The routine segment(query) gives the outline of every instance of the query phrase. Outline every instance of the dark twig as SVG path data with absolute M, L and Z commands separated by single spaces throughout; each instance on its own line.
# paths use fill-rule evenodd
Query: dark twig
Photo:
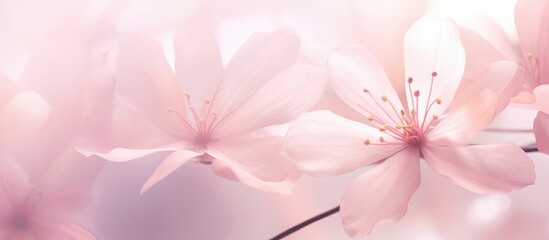
M 340 206 L 338 206 L 327 211 L 309 219 L 296 225 L 292 227 L 272 238 L 270 239 L 273 240 L 279 240 L 303 228 L 315 222 L 331 215 L 340 211 Z

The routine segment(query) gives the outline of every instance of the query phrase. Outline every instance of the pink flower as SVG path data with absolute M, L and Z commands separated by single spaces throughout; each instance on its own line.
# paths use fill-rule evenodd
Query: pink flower
M 7 154 L 0 154 L 0 239 L 32 239 L 41 240 L 64 239 L 68 240 L 77 239 L 97 239 L 88 230 L 69 219 L 83 209 L 90 200 L 91 186 L 92 181 L 98 172 L 98 163 L 102 162 L 98 159 L 87 159 L 67 147 L 67 151 L 58 154 L 57 158 L 47 165 L 43 166 L 45 160 L 15 158 Z M 44 169 L 38 168 L 42 165 Z
M 91 199 L 91 185 L 104 162 L 100 159 L 86 158 L 73 150 L 73 140 L 77 132 L 85 106 L 85 80 L 89 80 L 86 75 L 88 68 L 82 66 L 88 56 L 80 46 L 72 45 L 67 42 L 59 43 L 43 39 L 33 50 L 27 60 L 25 70 L 17 83 L 12 82 L 5 77 L 0 76 L 0 233 L 0 239 L 35 239 L 39 240 L 62 239 L 96 239 L 90 232 L 71 220 Z
M 518 67 L 513 62 L 499 62 L 494 64 L 473 84 L 460 85 L 465 65 L 465 55 L 457 28 L 451 20 L 438 17 L 425 17 L 415 23 L 405 35 L 404 46 L 406 101 L 402 103 L 382 67 L 371 53 L 359 46 L 350 45 L 342 46 L 329 55 L 328 66 L 334 90 L 343 101 L 366 118 L 366 124 L 345 119 L 328 111 L 312 112 L 300 117 L 288 132 L 285 142 L 287 153 L 301 170 L 313 176 L 328 176 L 342 174 L 364 166 L 376 164 L 372 169 L 358 177 L 346 190 L 341 200 L 341 213 L 344 228 L 350 236 L 358 237 L 369 234 L 377 223 L 400 220 L 405 214 L 409 200 L 420 184 L 419 158 L 424 158 L 430 167 L 439 174 L 472 191 L 482 193 L 504 193 L 532 184 L 535 177 L 532 161 L 518 146 L 506 143 L 487 145 L 464 145 L 466 139 L 489 124 L 502 104 L 508 103 L 510 86 Z
M 549 25 L 549 2 L 542 0 L 518 0 L 515 10 L 515 17 L 516 27 L 518 35 L 522 59 L 519 60 L 522 66 L 526 69 L 526 73 L 522 77 L 526 80 L 524 86 L 524 91 L 514 100 L 519 103 L 536 104 L 546 105 L 540 109 L 549 111 L 549 106 L 547 106 L 546 101 L 537 101 L 537 99 L 543 99 L 543 96 L 548 96 L 549 92 L 549 59 L 549 44 L 547 40 Z
M 549 119 L 547 115 L 549 112 L 549 104 L 546 99 L 549 97 L 549 43 L 547 40 L 549 33 L 549 2 L 541 0 L 521 0 L 517 2 L 515 12 L 516 16 L 516 24 L 522 55 L 521 65 L 526 69 L 526 73 L 521 76 L 525 79 L 524 91 L 519 94 L 514 100 L 515 102 L 526 104 L 526 107 L 533 108 L 541 111 L 536 118 L 534 122 L 534 132 L 538 149 L 542 152 L 549 154 Z
M 320 68 L 294 63 L 299 50 L 299 42 L 295 36 L 283 32 L 254 34 L 236 53 L 224 69 L 214 36 L 199 21 L 189 20 L 177 33 L 175 41 L 175 75 L 164 56 L 160 44 L 146 37 L 134 37 L 121 44 L 116 71 L 117 77 L 116 89 L 119 102 L 105 131 L 90 129 L 79 149 L 87 155 L 94 154 L 113 161 L 127 161 L 155 152 L 172 152 L 161 164 L 141 189 L 141 194 L 189 160 L 210 164 L 214 174 L 238 181 L 259 189 L 288 192 L 289 182 L 297 177 L 296 171 L 279 150 L 282 137 L 268 136 L 256 132 L 266 127 L 288 122 L 313 106 L 319 99 L 324 86 L 324 71 Z

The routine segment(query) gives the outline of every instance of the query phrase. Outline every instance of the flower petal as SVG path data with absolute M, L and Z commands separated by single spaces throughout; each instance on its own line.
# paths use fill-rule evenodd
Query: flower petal
M 542 0 L 518 0 L 515 10 L 515 19 L 517 30 L 519 40 L 524 59 L 524 63 L 530 73 L 538 74 L 537 76 L 533 76 L 535 81 L 533 87 L 534 87 L 540 84 L 549 84 L 549 43 L 548 39 L 549 35 L 549 17 L 546 16 L 549 14 L 549 2 Z M 540 64 L 536 65 L 536 60 Z
M 299 64 L 295 64 L 276 76 L 259 90 L 237 109 L 227 115 L 215 126 L 214 135 L 219 138 L 236 134 L 244 134 L 255 131 L 268 126 L 285 123 L 296 118 L 301 114 L 313 107 L 319 100 L 323 93 L 326 77 L 325 70 L 321 68 L 309 65 Z
M 203 153 L 191 151 L 184 150 L 180 150 L 173 153 L 168 156 L 158 167 L 152 175 L 144 184 L 140 191 L 140 195 L 144 193 L 154 185 L 163 179 L 185 163 L 190 160 L 194 158 L 203 154 Z
M 419 156 L 418 150 L 414 148 L 407 148 L 389 158 L 378 166 L 375 167 L 360 176 L 346 189 L 341 201 L 341 214 L 343 221 L 343 225 L 348 235 L 355 237 L 360 237 L 370 234 L 373 229 L 377 224 L 385 222 L 394 222 L 399 220 L 406 214 L 409 200 L 420 185 L 420 179 Z
M 22 92 L 13 97 L 0 114 L 0 132 L 3 132 L 0 136 L 0 145 L 13 147 L 22 143 L 33 140 L 47 123 L 50 117 L 51 109 L 51 105 L 39 95 L 34 92 Z
M 316 111 L 304 115 L 297 120 L 289 130 L 285 139 L 284 147 L 288 155 L 299 169 L 310 175 L 317 176 L 325 176 L 342 174 L 387 158 L 405 147 L 405 144 L 388 144 L 382 145 L 372 144 L 367 146 L 363 143 L 367 138 L 373 143 L 377 143 L 380 136 L 384 137 L 386 142 L 399 143 L 398 141 L 372 127 L 340 117 L 328 111 Z
M 460 38 L 465 50 L 466 56 L 466 63 L 462 81 L 460 87 L 463 85 L 476 83 L 479 77 L 495 62 L 505 60 L 501 53 L 497 49 L 481 36 L 474 31 L 464 28 L 459 28 L 459 32 Z M 463 92 L 459 89 L 456 94 L 455 99 Z
M 481 193 L 507 193 L 513 190 L 520 189 L 533 184 L 535 177 L 534 166 L 532 161 L 526 153 L 519 147 L 513 144 L 507 143 L 499 144 L 452 147 L 441 147 L 433 145 L 428 145 L 421 150 L 428 164 L 436 173 L 448 177 L 457 184 L 471 191 Z
M 176 151 L 182 149 L 189 149 L 193 147 L 192 141 L 184 138 L 171 135 L 167 133 L 146 119 L 139 113 L 131 109 L 122 106 L 118 106 L 113 110 L 112 115 L 100 117 L 99 119 L 91 118 L 84 122 L 81 135 L 76 146 L 77 151 L 87 156 L 96 155 L 111 161 L 129 161 L 153 153 L 163 151 Z M 105 114 L 99 111 L 97 115 Z
M 15 84 L 10 80 L 6 77 L 0 74 L 0 113 L 2 112 L 4 108 L 11 100 L 16 93 Z
M 222 81 L 214 99 L 213 106 L 216 111 L 221 115 L 231 112 L 235 110 L 276 75 L 294 63 L 298 55 L 299 47 L 299 39 L 292 34 L 281 31 L 273 33 L 254 33 L 235 54 L 228 64 Z
M 496 114 L 498 99 L 492 90 L 483 90 L 475 96 L 473 96 L 466 102 L 452 110 L 449 114 L 443 117 L 438 124 L 427 133 L 429 143 L 430 142 L 439 145 L 452 145 L 456 143 L 462 143 L 480 131 L 491 123 Z
M 331 52 L 328 59 L 328 69 L 330 76 L 333 89 L 342 100 L 351 107 L 365 116 L 374 116 L 389 125 L 400 124 L 399 111 L 403 109 L 397 94 L 387 77 L 383 68 L 379 63 L 373 54 L 363 47 L 355 45 L 345 45 Z M 389 102 L 382 102 L 382 96 L 386 96 Z
M 518 77 L 522 74 L 523 69 L 518 64 L 513 61 L 499 61 L 492 63 L 477 79 L 464 79 L 461 84 L 456 94 L 452 103 L 452 107 L 458 106 L 468 101 L 481 91 L 487 89 L 492 90 L 497 97 L 497 107 L 496 111 L 499 112 L 505 108 L 509 103 L 512 97 L 516 95 L 522 88 L 523 78 Z
M 33 232 L 34 238 L 31 239 L 45 239 L 68 240 L 96 240 L 97 238 L 90 232 L 82 226 L 78 224 L 71 222 L 57 222 L 53 223 L 50 223 L 36 227 Z M 27 239 L 26 237 L 22 239 Z
M 282 153 L 280 149 L 282 139 L 277 137 L 263 137 L 265 138 L 252 139 L 236 142 L 216 142 L 207 146 L 207 153 L 215 158 L 211 168 L 217 175 L 241 182 L 255 188 L 265 191 L 284 193 L 288 193 L 291 186 L 291 182 L 299 177 L 299 173 L 295 168 Z
M 182 85 L 183 90 L 191 94 L 194 105 L 198 106 L 202 105 L 205 98 L 211 99 L 215 93 L 223 74 L 223 69 L 221 61 L 221 57 L 217 42 L 212 32 L 207 28 L 203 22 L 195 18 L 190 18 L 183 22 L 182 26 L 178 31 L 175 38 L 175 68 L 178 80 Z M 200 112 L 203 108 L 197 108 Z
M 404 46 L 405 76 L 413 78 L 410 91 L 406 91 L 407 95 L 409 109 L 415 108 L 414 102 L 419 105 L 418 116 L 424 116 L 426 110 L 428 105 L 438 97 L 442 100 L 440 105 L 436 105 L 430 113 L 435 114 L 442 115 L 452 101 L 460 83 L 463 75 L 465 64 L 465 51 L 461 43 L 458 30 L 454 22 L 448 18 L 444 18 L 436 16 L 429 16 L 421 19 L 414 23 L 405 35 Z M 418 104 L 418 99 L 412 95 L 415 90 L 419 90 L 420 95 Z M 436 77 L 432 77 L 433 72 L 437 73 Z
M 533 124 L 534 134 L 536 138 L 536 144 L 539 151 L 544 153 L 549 154 L 549 115 L 545 113 L 540 111 L 535 119 Z
M 166 132 L 171 134 L 190 137 L 192 131 L 180 121 L 186 120 L 182 94 L 173 72 L 164 56 L 162 46 L 157 42 L 152 39 L 144 37 L 133 37 L 121 43 L 119 53 L 116 69 L 117 80 L 116 85 L 117 96 L 120 104 L 128 106 L 136 110 L 152 123 Z

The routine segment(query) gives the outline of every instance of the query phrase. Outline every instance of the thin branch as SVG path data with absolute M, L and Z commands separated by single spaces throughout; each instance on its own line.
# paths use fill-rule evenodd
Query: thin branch
M 535 147 L 523 147 L 522 150 L 527 153 L 532 152 L 537 152 L 539 151 L 537 147 L 533 146 Z
M 309 219 L 292 227 L 272 238 L 270 239 L 273 240 L 279 240 L 303 228 L 315 222 L 334 214 L 335 213 L 339 212 L 341 206 L 337 206 L 327 211 Z

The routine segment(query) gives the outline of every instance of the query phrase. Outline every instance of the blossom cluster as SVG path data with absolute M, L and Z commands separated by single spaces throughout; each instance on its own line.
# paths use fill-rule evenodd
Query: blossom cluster
M 495 21 L 489 21 L 490 37 L 460 24 L 444 14 L 430 14 L 424 1 L 416 1 L 386 26 L 367 17 L 353 15 L 359 1 L 297 1 L 281 7 L 265 10 L 273 1 L 258 3 L 242 0 L 219 3 L 212 1 L 109 1 L 103 6 L 95 2 L 54 0 L 47 6 L 31 0 L 0 4 L 0 21 L 4 16 L 6 25 L 0 25 L 0 206 L 0 239 L 98 239 L 98 235 L 76 219 L 93 201 L 94 182 L 107 162 L 118 162 L 123 166 L 134 160 L 161 153 L 163 160 L 135 192 L 143 196 L 182 166 L 190 164 L 210 168 L 213 175 L 243 184 L 261 192 L 291 195 L 301 176 L 326 177 L 340 175 L 359 169 L 363 172 L 345 188 L 340 203 L 342 226 L 348 236 L 358 238 L 370 235 L 379 224 L 398 221 L 406 215 L 409 202 L 420 185 L 422 160 L 437 174 L 474 193 L 487 194 L 507 194 L 534 184 L 536 176 L 533 162 L 523 146 L 494 139 L 489 143 L 476 144 L 471 140 L 488 127 L 499 114 L 510 106 L 536 110 L 538 115 L 530 125 L 536 140 L 535 149 L 549 155 L 549 21 L 549 2 L 544 0 L 517 0 L 515 8 L 516 41 L 509 40 Z M 275 21 L 270 31 L 255 31 L 232 52 L 227 51 L 227 39 L 218 31 L 232 14 L 241 15 L 267 12 L 276 19 L 285 19 L 286 10 L 301 4 L 315 6 L 312 11 L 327 13 L 314 15 L 315 24 L 303 25 Z M 38 7 L 42 15 L 26 18 L 12 12 L 34 13 Z M 145 13 L 131 15 L 140 3 L 146 5 Z M 365 1 L 369 7 L 376 8 L 376 1 Z

